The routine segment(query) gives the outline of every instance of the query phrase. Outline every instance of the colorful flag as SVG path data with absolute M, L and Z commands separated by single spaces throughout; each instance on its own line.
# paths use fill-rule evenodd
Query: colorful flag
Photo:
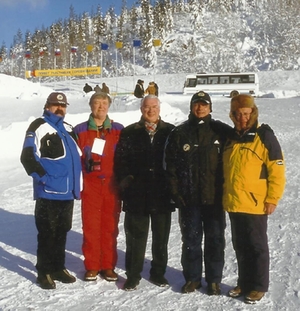
M 25 52 L 25 58 L 29 59 L 31 56 L 31 54 L 29 50 Z
M 123 42 L 119 41 L 118 40 L 115 44 L 115 46 L 117 49 L 121 49 L 123 46 Z
M 55 52 L 55 56 L 61 56 L 61 52 L 60 49 L 56 49 Z
M 109 46 L 107 46 L 109 45 L 105 43 L 101 43 L 101 50 L 107 50 Z
M 161 40 L 159 39 L 153 39 L 153 45 L 154 47 L 162 45 L 161 44 Z
M 140 47 L 141 45 L 141 40 L 133 40 L 133 47 Z
M 87 44 L 86 47 L 87 52 L 92 52 L 93 48 L 93 45 L 89 44 Z
M 71 53 L 76 53 L 77 51 L 77 47 L 76 46 L 72 46 L 71 49 Z

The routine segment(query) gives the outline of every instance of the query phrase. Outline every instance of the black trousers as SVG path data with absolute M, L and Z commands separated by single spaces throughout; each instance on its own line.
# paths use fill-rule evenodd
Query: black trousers
M 180 209 L 180 224 L 182 236 L 182 251 L 181 262 L 183 269 L 183 274 L 186 281 L 201 282 L 203 267 L 203 259 L 204 257 L 205 275 L 205 280 L 209 283 L 221 283 L 222 275 L 224 264 L 224 259 L 225 239 L 224 235 L 225 225 L 225 214 L 223 211 L 221 206 L 207 205 L 206 206 L 188 207 Z M 202 250 L 202 246 L 203 234 L 204 236 L 204 253 Z
M 38 232 L 37 239 L 38 243 L 37 250 L 37 262 L 36 267 L 39 274 L 47 274 L 64 269 L 65 267 L 65 251 L 67 232 L 71 229 L 72 223 L 73 207 L 74 201 L 72 200 L 63 201 L 43 199 L 37 199 L 35 207 L 35 221 Z
M 144 215 L 138 215 L 127 211 L 125 215 L 124 225 L 126 237 L 126 253 L 125 260 L 126 274 L 129 279 L 140 280 L 143 267 L 147 242 L 150 220 L 151 218 L 152 244 L 152 257 L 150 275 L 155 276 L 162 276 L 165 274 L 168 258 L 168 244 L 171 222 L 171 213 Z
M 240 213 L 229 213 L 231 223 L 232 239 L 233 246 L 236 253 L 238 268 L 238 284 L 242 289 L 246 293 L 252 290 L 267 292 L 269 284 L 269 253 L 267 233 L 267 223 L 268 215 L 255 215 Z

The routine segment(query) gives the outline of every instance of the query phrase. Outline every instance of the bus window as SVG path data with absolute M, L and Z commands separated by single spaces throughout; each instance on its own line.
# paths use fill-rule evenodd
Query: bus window
M 255 83 L 255 75 L 251 74 L 249 76 L 249 81 L 247 82 L 251 83 Z
M 228 84 L 229 78 L 229 76 L 220 76 L 220 84 Z
M 249 76 L 248 75 L 246 76 L 242 76 L 241 79 L 241 83 L 249 83 Z
M 218 84 L 219 83 L 218 79 L 219 80 L 217 76 L 210 76 L 209 78 L 208 76 L 209 84 Z
M 207 79 L 205 78 L 197 78 L 197 84 L 207 84 Z
M 191 78 L 186 81 L 186 86 L 189 87 L 195 87 L 196 85 L 196 79 L 195 78 Z
M 237 84 L 237 83 L 241 83 L 240 77 L 233 76 L 231 77 L 230 78 L 230 83 Z

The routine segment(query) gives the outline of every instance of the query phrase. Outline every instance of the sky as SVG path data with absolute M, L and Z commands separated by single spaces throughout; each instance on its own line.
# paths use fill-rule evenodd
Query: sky
M 97 10 L 98 4 L 102 8 L 102 12 L 105 13 L 111 5 L 114 7 L 117 14 L 119 14 L 122 7 L 122 0 L 44 0 L 0 0 L 0 46 L 4 42 L 8 49 L 13 43 L 13 38 L 17 33 L 19 28 L 21 30 L 24 36 L 28 29 L 32 34 L 36 29 L 40 29 L 44 26 L 45 28 L 49 27 L 53 23 L 60 19 L 64 19 L 69 17 L 70 10 L 70 6 L 73 5 L 76 14 L 80 15 L 85 12 L 90 13 Z M 136 2 L 136 0 L 126 0 L 127 6 L 130 9 Z
M 41 115 L 43 106 L 48 95 L 54 90 L 63 91 L 67 96 L 69 104 L 65 121 L 74 125 L 87 120 L 90 112 L 88 104 L 90 94 L 85 96 L 82 89 L 86 81 L 93 87 L 99 83 L 99 79 L 77 80 L 62 79 L 51 83 L 33 83 L 26 80 L 6 75 L 0 74 L 0 228 L 0 311 L 22 311 L 26 310 L 45 311 L 187 311 L 230 311 L 234 310 L 253 311 L 291 311 L 300 310 L 300 210 L 299 206 L 300 190 L 299 186 L 300 174 L 299 114 L 300 108 L 299 86 L 300 82 L 300 71 L 259 72 L 260 88 L 259 97 L 255 99 L 259 109 L 259 122 L 268 124 L 273 128 L 285 154 L 287 183 L 285 193 L 276 210 L 269 218 L 268 229 L 270 256 L 270 290 L 261 301 L 255 306 L 245 304 L 242 299 L 231 299 L 225 294 L 237 283 L 237 265 L 231 242 L 230 224 L 227 216 L 225 263 L 221 286 L 222 296 L 207 296 L 206 291 L 206 281 L 202 282 L 202 288 L 191 294 L 181 294 L 180 290 L 184 282 L 180 261 L 181 247 L 181 238 L 177 211 L 172 214 L 172 223 L 169 242 L 169 257 L 166 275 L 171 287 L 159 288 L 148 281 L 151 258 L 151 248 L 148 242 L 141 281 L 136 291 L 126 292 L 121 289 L 126 279 L 125 270 L 125 254 L 124 213 L 122 212 L 119 224 L 117 272 L 119 276 L 119 281 L 109 283 L 99 277 L 96 282 L 83 282 L 84 268 L 81 248 L 82 238 L 80 201 L 75 202 L 73 221 L 73 227 L 68 234 L 66 252 L 66 267 L 78 280 L 73 284 L 63 284 L 58 282 L 55 290 L 42 290 L 36 283 L 36 231 L 34 223 L 34 202 L 32 198 L 32 180 L 27 175 L 19 160 L 26 129 L 33 120 Z M 156 75 L 155 80 L 159 86 L 160 94 L 162 119 L 177 125 L 188 118 L 190 95 L 184 95 L 177 92 L 183 86 L 184 74 Z M 109 113 L 110 118 L 125 125 L 138 121 L 141 114 L 139 108 L 140 100 L 129 94 L 113 98 Z M 230 98 L 212 96 L 213 109 L 212 117 L 233 124 L 229 118 Z M 132 77 L 104 78 L 112 93 L 121 84 L 126 90 L 132 90 Z M 151 75 L 135 77 L 145 80 L 145 85 L 154 79 Z

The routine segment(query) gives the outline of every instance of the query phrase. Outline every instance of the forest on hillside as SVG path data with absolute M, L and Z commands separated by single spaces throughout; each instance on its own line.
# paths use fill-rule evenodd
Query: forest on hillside
M 12 46 L 8 48 L 3 43 L 0 49 L 0 72 L 24 78 L 26 70 L 75 68 L 101 66 L 102 75 L 108 77 L 139 74 L 144 74 L 153 67 L 158 73 L 193 72 L 258 71 L 267 70 L 298 70 L 300 65 L 300 0 L 294 0 L 141 0 L 137 0 L 135 7 L 128 8 L 124 0 L 120 15 L 116 15 L 114 6 L 104 13 L 99 5 L 95 13 L 76 14 L 71 5 L 68 19 L 54 21 L 50 28 L 36 29 L 33 34 L 21 28 L 15 36 Z

